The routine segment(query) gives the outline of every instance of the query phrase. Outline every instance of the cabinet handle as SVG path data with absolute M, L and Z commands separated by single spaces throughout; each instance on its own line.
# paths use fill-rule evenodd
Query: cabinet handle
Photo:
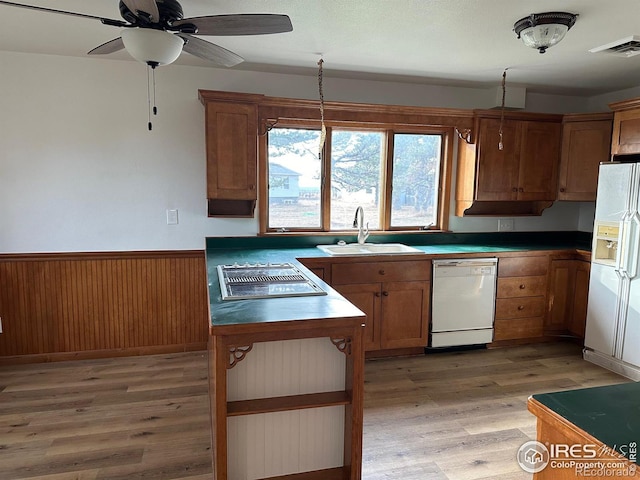
M 524 190 L 521 186 L 518 190 L 520 192 L 524 192 Z
M 521 289 L 525 289 L 526 288 L 525 284 L 523 284 L 519 285 L 520 290 Z
M 253 185 L 249 185 L 249 189 L 252 190 L 256 189 L 255 188 L 255 185 L 251 184 Z
M 379 297 L 381 296 L 380 293 L 381 292 L 375 292 L 374 295 L 375 297 Z
M 518 191 L 519 190 L 515 187 L 513 187 L 512 189 L 512 193 L 513 191 L 514 193 Z
M 379 269 L 379 274 L 381 275 L 385 275 L 385 270 L 381 269 L 380 271 Z
M 386 291 L 383 291 L 382 293 L 385 297 L 389 295 L 390 294 Z
M 516 308 L 520 311 L 524 310 L 525 307 L 522 305 L 520 305 Z
M 565 192 L 566 190 L 563 186 L 561 189 L 560 187 L 560 192 Z

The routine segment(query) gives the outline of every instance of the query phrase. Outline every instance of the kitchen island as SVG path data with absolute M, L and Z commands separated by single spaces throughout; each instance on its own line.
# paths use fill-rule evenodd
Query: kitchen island
M 359 480 L 361 468 L 364 355 L 362 337 L 365 315 L 321 280 L 313 280 L 324 290 L 326 295 L 279 298 L 262 298 L 226 301 L 222 300 L 216 265 L 246 261 L 228 252 L 208 253 L 207 258 L 210 310 L 209 375 L 214 473 L 217 480 L 254 479 L 262 478 L 329 479 Z M 305 273 L 314 276 L 300 264 L 296 266 Z M 259 263 L 272 261 L 267 257 Z
M 534 395 L 528 399 L 528 408 L 537 418 L 537 440 L 542 446 L 531 445 L 533 450 L 522 452 L 524 462 L 533 459 L 532 470 L 541 470 L 534 473 L 534 480 L 565 480 L 587 477 L 602 480 L 612 478 L 640 478 L 640 472 L 637 468 L 638 443 L 640 439 L 640 383 L 630 383 Z

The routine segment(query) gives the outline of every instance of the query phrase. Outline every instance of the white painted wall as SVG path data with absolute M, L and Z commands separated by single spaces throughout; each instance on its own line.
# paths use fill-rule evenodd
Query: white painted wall
M 259 227 L 255 219 L 211 219 L 206 217 L 204 110 L 197 98 L 197 89 L 227 90 L 299 98 L 317 99 L 317 77 L 248 72 L 173 65 L 157 69 L 157 102 L 159 113 L 152 132 L 147 131 L 146 67 L 136 62 L 0 52 L 0 253 L 28 252 L 201 249 L 207 236 L 255 235 Z M 490 108 L 495 102 L 495 88 L 481 89 L 325 78 L 325 96 L 328 100 L 461 108 Z M 580 205 L 559 203 L 539 218 L 517 218 L 516 230 L 570 230 L 578 228 Z M 575 97 L 532 95 L 527 95 L 527 111 L 576 112 L 583 102 Z M 452 219 L 451 226 L 454 231 L 496 231 L 497 219 Z M 179 209 L 179 225 L 166 226 L 166 209 Z

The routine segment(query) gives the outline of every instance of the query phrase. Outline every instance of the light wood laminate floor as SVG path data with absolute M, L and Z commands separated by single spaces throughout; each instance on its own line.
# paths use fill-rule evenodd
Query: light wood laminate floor
M 138 480 L 211 480 L 210 439 L 206 352 L 0 367 L 0 479 L 5 480 Z M 518 446 L 535 436 L 535 418 L 525 408 L 529 394 L 625 382 L 623 378 L 582 360 L 578 346 L 562 343 L 368 361 L 366 366 L 363 480 L 393 479 L 404 480 L 451 479 L 523 479 L 531 477 L 521 472 L 514 459 Z

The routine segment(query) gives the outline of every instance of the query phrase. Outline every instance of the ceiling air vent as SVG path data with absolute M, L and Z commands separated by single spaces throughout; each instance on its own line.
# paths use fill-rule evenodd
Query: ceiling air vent
M 628 58 L 640 54 L 640 36 L 629 36 L 605 45 L 588 50 L 592 53 L 602 53 L 619 57 Z

